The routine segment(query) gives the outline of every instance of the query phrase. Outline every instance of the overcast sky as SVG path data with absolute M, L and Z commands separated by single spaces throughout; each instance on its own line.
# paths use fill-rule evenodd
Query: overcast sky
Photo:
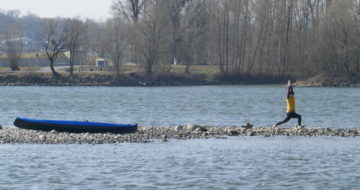
M 64 17 L 74 17 L 79 16 L 83 18 L 89 18 L 99 20 L 103 20 L 110 17 L 110 8 L 113 0 L 0 0 L 0 9 L 5 10 L 20 10 L 22 15 L 27 15 L 28 11 L 41 17 L 55 17 L 59 16 Z

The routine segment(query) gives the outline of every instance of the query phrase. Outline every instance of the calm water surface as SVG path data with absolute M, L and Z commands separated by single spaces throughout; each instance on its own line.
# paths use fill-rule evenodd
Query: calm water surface
M 0 145 L 0 189 L 278 189 L 357 189 L 360 185 L 360 142 L 360 138 L 322 137 L 277 137 L 273 138 L 255 137 L 238 137 L 226 139 L 192 140 L 182 141 L 177 140 L 166 143 L 100 145 Z
M 277 189 L 357 189 L 360 185 L 360 138 L 322 137 L 235 137 L 226 139 L 189 140 L 183 141 L 177 140 L 144 144 L 66 145 L 0 145 L 0 189 Z M 154 125 L 164 126 L 190 123 L 225 126 L 240 125 L 249 121 L 257 126 L 270 126 L 285 116 L 285 87 L 270 87 L 212 86 L 208 87 L 166 87 L 144 88 L 70 87 L 0 87 L 0 125 L 11 127 L 16 116 L 35 118 L 49 119 L 88 120 L 122 123 L 138 123 L 143 126 Z M 295 88 L 297 99 L 297 111 L 302 114 L 306 125 L 312 127 L 318 126 L 327 127 L 359 127 L 360 89 L 346 88 Z M 284 126 L 289 127 L 296 124 L 294 119 Z
M 0 124 L 4 126 L 11 126 L 15 117 L 25 117 L 47 119 L 85 120 L 121 123 L 137 123 L 142 126 L 155 125 L 166 126 L 193 123 L 197 124 L 226 126 L 239 125 L 249 122 L 262 127 L 268 127 L 285 117 L 285 103 L 286 87 L 218 86 L 206 86 L 204 87 L 159 87 L 147 88 L 125 87 L 114 88 L 104 87 L 0 87 Z M 341 127 L 345 128 L 360 127 L 360 88 L 295 88 L 297 100 L 297 112 L 303 116 L 304 124 L 310 127 L 320 126 L 325 127 Z M 290 127 L 297 123 L 293 120 L 284 126 Z

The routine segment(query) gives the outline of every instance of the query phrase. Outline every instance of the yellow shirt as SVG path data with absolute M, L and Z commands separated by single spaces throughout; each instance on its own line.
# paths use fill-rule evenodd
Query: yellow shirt
M 294 111 L 295 111 L 295 97 L 294 96 L 290 96 L 290 97 L 286 99 L 287 105 L 287 111 L 288 113 Z

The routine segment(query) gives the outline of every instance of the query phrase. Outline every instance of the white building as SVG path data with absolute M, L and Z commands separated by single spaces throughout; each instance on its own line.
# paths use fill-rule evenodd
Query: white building
M 108 67 L 108 63 L 105 59 L 101 58 L 97 58 L 96 61 L 96 67 L 100 69 L 107 68 Z

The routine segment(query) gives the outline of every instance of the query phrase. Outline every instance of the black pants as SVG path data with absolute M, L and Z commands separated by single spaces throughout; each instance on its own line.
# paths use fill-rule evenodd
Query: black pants
M 298 114 L 293 111 L 294 112 L 289 112 L 288 111 L 287 116 L 284 120 L 277 123 L 276 126 L 283 124 L 287 122 L 292 118 L 298 118 L 298 125 L 301 125 L 301 115 Z

